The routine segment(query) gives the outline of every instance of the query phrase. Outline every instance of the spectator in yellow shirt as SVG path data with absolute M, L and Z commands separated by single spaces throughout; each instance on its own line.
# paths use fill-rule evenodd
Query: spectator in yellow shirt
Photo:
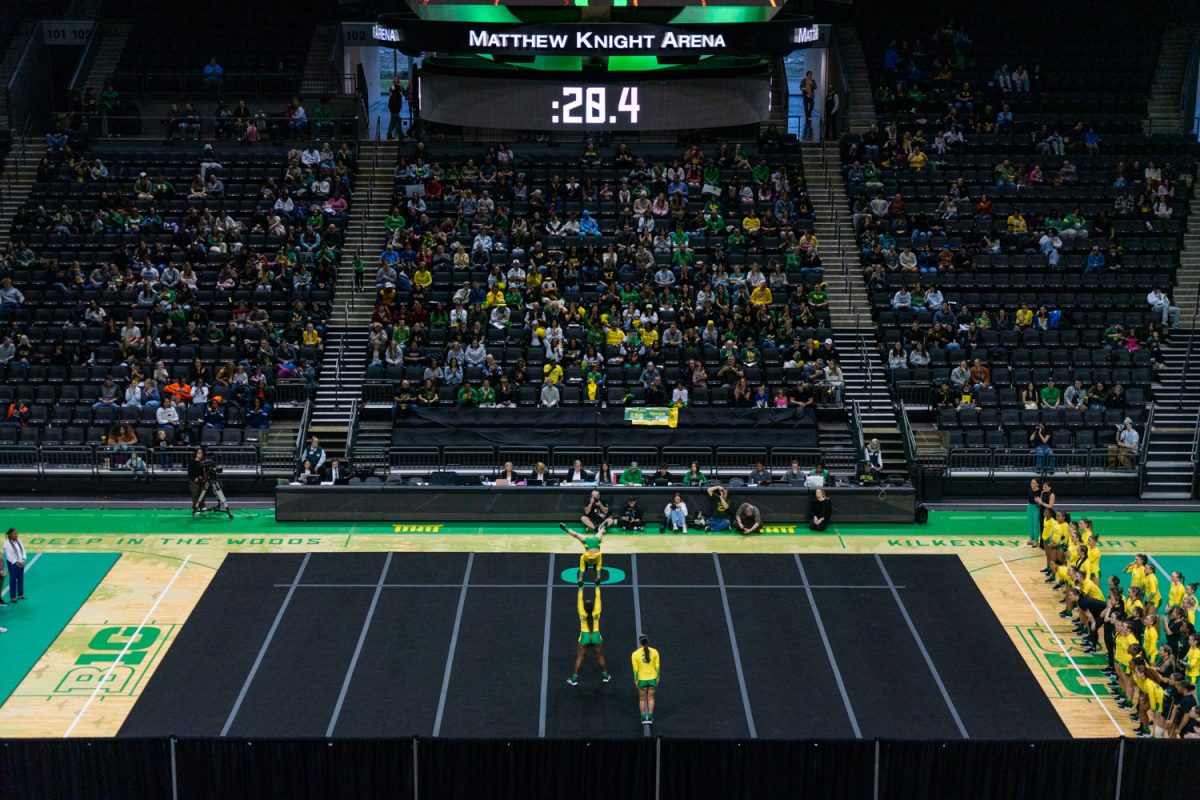
M 1027 304 L 1022 304 L 1021 308 L 1016 312 L 1015 319 L 1015 324 L 1017 328 L 1027 328 L 1032 324 L 1033 318 L 1033 311 L 1029 308 Z
M 614 346 L 618 346 L 623 343 L 625 336 L 624 332 L 619 328 L 615 320 L 609 322 L 609 326 L 605 333 L 605 340 L 607 345 Z
M 417 285 L 427 289 L 432 286 L 433 278 L 429 268 L 423 265 L 414 273 L 413 282 Z
M 773 295 L 768 285 L 764 283 L 758 286 L 751 292 L 750 299 L 751 304 L 757 306 L 765 306 L 770 305 L 773 301 Z
M 504 284 L 497 283 L 487 294 L 483 307 L 488 309 L 500 306 L 506 306 L 507 302 L 504 295 Z
M 1019 209 L 1015 209 L 1007 218 L 1007 225 L 1011 227 L 1014 232 L 1022 233 L 1028 231 L 1028 225 L 1026 220 Z
M 908 156 L 908 163 L 910 168 L 917 171 L 923 170 L 927 164 L 928 159 L 919 146 L 914 145 L 912 150 Z

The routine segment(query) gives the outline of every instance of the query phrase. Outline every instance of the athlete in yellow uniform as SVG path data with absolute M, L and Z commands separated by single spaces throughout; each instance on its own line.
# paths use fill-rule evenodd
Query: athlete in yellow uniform
M 1171 573 L 1168 593 L 1167 606 L 1168 608 L 1180 605 L 1185 593 L 1184 578 L 1183 574 L 1177 570 Z
M 1151 719 L 1160 720 L 1163 708 L 1164 691 L 1155 678 L 1155 674 L 1143 662 L 1138 662 L 1134 667 L 1132 677 L 1133 683 L 1139 692 L 1139 701 L 1136 713 L 1138 717 L 1139 725 L 1136 731 L 1137 737 L 1147 737 L 1151 735 L 1150 725 Z
M 1092 534 L 1087 537 L 1087 556 L 1084 568 L 1085 573 L 1092 579 L 1098 581 L 1100 576 L 1100 569 L 1101 549 L 1096 535 Z
M 578 684 L 579 671 L 589 649 L 594 651 L 601 673 L 602 680 L 605 684 L 611 680 L 603 650 L 603 641 L 600 632 L 600 618 L 602 610 L 601 593 L 599 583 L 599 573 L 597 572 L 596 585 L 593 599 L 585 600 L 584 593 L 582 571 L 578 580 L 577 607 L 580 624 L 580 632 L 577 645 L 577 654 L 573 672 L 567 683 L 573 686 Z
M 660 679 L 661 668 L 659 652 L 648 645 L 648 637 L 644 634 L 639 634 L 639 647 L 631 655 L 631 660 L 635 683 L 638 689 L 641 720 L 642 724 L 653 724 L 655 705 L 655 692 Z
M 1143 590 L 1145 601 L 1150 608 L 1157 609 L 1161 602 L 1161 595 L 1159 589 L 1159 582 L 1156 570 L 1153 564 L 1147 563 L 1144 570 L 1143 585 Z
M 1188 641 L 1189 648 L 1184 657 L 1185 667 L 1185 676 L 1190 683 L 1196 684 L 1200 676 L 1200 634 L 1191 634 Z
M 599 583 L 602 562 L 601 545 L 606 532 L 608 521 L 604 520 L 595 531 L 588 531 L 584 534 L 568 528 L 565 524 L 560 523 L 560 528 L 583 545 L 584 551 L 580 558 L 579 567 L 580 580 L 590 567 L 595 569 L 596 576 L 595 581 Z
M 1125 572 L 1130 574 L 1130 586 L 1140 588 L 1144 585 L 1145 568 L 1147 563 L 1147 558 L 1145 554 L 1137 554 L 1134 561 L 1127 565 L 1124 569 Z
M 1142 644 L 1147 664 L 1152 665 L 1156 663 L 1158 658 L 1159 627 L 1157 616 L 1152 609 L 1147 614 L 1144 620 L 1144 628 L 1142 640 Z

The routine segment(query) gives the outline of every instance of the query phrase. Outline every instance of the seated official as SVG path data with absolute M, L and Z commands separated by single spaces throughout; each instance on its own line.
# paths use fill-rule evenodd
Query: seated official
M 323 482 L 335 485 L 346 485 L 349 483 L 350 473 L 346 466 L 341 463 L 339 459 L 332 459 L 328 464 L 323 471 Z
M 568 470 L 564 473 L 564 481 L 571 483 L 589 483 L 595 481 L 595 476 L 591 473 L 584 469 L 581 461 L 576 459 Z
M 547 486 L 552 485 L 557 482 L 549 472 L 544 462 L 539 461 L 535 465 L 533 470 L 526 480 L 528 486 Z
M 676 483 L 676 478 L 669 470 L 667 465 L 662 464 L 655 473 L 652 474 L 647 482 L 649 485 L 660 486 L 667 486 Z
M 515 473 L 514 464 L 510 461 L 506 461 L 501 470 L 496 473 L 492 482 L 502 485 L 515 485 L 523 479 Z

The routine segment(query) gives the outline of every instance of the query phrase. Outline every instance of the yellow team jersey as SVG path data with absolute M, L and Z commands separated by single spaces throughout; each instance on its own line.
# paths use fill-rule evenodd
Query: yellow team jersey
M 1078 552 L 1079 545 L 1075 544 L 1074 542 L 1068 541 L 1067 547 L 1068 563 L 1073 564 L 1077 562 L 1079 557 Z
M 1121 665 L 1127 668 L 1131 658 L 1128 651 L 1130 645 L 1135 644 L 1137 641 L 1135 634 L 1130 633 L 1126 635 L 1115 637 L 1115 642 L 1114 657 Z
M 1189 682 L 1195 683 L 1200 674 L 1200 648 L 1191 648 L 1185 656 L 1184 660 L 1187 664 L 1185 672 Z
M 1100 567 L 1101 551 L 1098 545 L 1089 548 L 1088 555 L 1085 562 L 1084 570 L 1090 577 L 1098 577 L 1100 573 Z
M 1143 583 L 1144 594 L 1149 604 L 1155 607 L 1159 605 L 1161 598 L 1159 587 L 1157 574 L 1153 573 L 1144 574 Z
M 1052 517 L 1048 517 L 1044 520 L 1041 538 L 1042 542 L 1045 543 L 1051 541 L 1057 528 L 1057 523 Z
M 1182 583 L 1176 583 L 1172 582 L 1169 587 L 1167 603 L 1168 607 L 1179 606 L 1183 598 L 1186 589 Z
M 1057 545 L 1061 545 L 1066 544 L 1069 540 L 1069 523 L 1056 523 L 1054 530 L 1052 533 L 1052 540 Z
M 581 633 L 599 632 L 600 626 L 600 619 L 602 607 L 601 600 L 601 593 L 598 587 L 596 590 L 593 611 L 591 617 L 591 626 L 589 629 L 589 620 L 584 603 L 584 590 L 579 587 L 577 597 L 577 609 L 580 622 L 580 629 Z
M 1101 589 L 1090 577 L 1086 577 L 1083 581 L 1080 588 L 1081 593 L 1087 597 L 1098 600 L 1105 600 L 1104 595 Z
M 1153 626 L 1146 626 L 1143 635 L 1143 640 L 1142 644 L 1144 652 L 1144 657 L 1149 665 L 1156 662 L 1158 657 L 1158 643 L 1159 633 L 1157 627 Z
M 660 672 L 660 659 L 659 652 L 654 648 L 644 648 L 638 647 L 631 655 L 631 659 L 634 675 L 636 681 L 657 680 Z M 645 660 L 645 649 L 649 649 L 649 661 Z
M 1134 564 L 1133 565 L 1127 566 L 1125 571 L 1131 574 L 1130 583 L 1132 587 L 1142 587 L 1144 584 L 1145 572 L 1144 567 Z
M 605 334 L 606 344 L 612 346 L 619 345 L 625 340 L 625 334 L 620 328 L 609 328 Z

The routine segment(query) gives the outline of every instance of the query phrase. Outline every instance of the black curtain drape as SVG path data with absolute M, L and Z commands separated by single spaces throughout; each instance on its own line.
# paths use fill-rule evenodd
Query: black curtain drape
M 292 800 L 412 800 L 413 778 L 411 740 L 298 739 L 294 740 L 180 739 L 175 746 L 179 800 L 266 800 L 273 798 Z
M 1121 800 L 1156 800 L 1160 798 L 1200 798 L 1200 740 L 1172 740 L 1136 739 L 1126 739 L 1122 773 Z
M 11 739 L 0 742 L 0 797 L 4 800 L 123 800 L 132 797 L 169 800 L 171 796 L 170 747 L 168 740 L 112 739 Z
M 1010 800 L 1014 798 L 1065 798 L 1069 797 L 1108 798 L 1115 796 L 1118 740 L 1063 740 L 1038 742 L 1016 741 L 953 741 L 937 742 L 915 741 L 880 742 L 880 799 L 907 800 L 914 797 L 935 797 L 939 800 Z
M 655 742 L 651 739 L 580 741 L 576 740 L 451 740 L 438 738 L 418 740 L 419 793 L 421 798 L 485 798 L 489 800 L 607 800 L 654 800 Z
M 806 742 L 758 740 L 728 741 L 663 739 L 661 756 L 661 797 L 665 800 L 684 800 L 703 797 L 719 797 L 725 800 L 762 800 L 766 798 L 821 798 L 825 800 L 858 800 L 871 797 L 873 785 L 874 741 L 848 741 Z

